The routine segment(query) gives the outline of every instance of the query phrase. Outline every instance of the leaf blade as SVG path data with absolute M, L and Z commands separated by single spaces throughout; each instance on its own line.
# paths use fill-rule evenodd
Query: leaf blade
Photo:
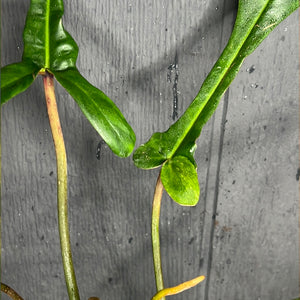
M 24 44 L 23 61 L 31 61 L 41 68 L 48 69 L 52 71 L 61 71 L 66 69 L 75 67 L 78 54 L 78 47 L 74 40 L 64 28 L 61 21 L 64 11 L 63 0 L 31 0 L 30 7 L 27 16 L 23 36 Z
M 10 99 L 26 90 L 34 81 L 39 69 L 36 65 L 25 62 L 20 62 L 5 66 L 5 67 L 1 68 L 1 105 L 5 103 Z
M 167 161 L 162 167 L 161 174 L 161 180 L 164 187 L 166 191 L 174 201 L 183 206 L 194 206 L 198 203 L 200 195 L 200 189 L 198 181 L 197 172 L 195 167 L 186 157 L 182 156 L 177 156 Z
M 167 131 L 160 133 L 156 133 L 151 137 L 147 143 L 141 145 L 135 152 L 133 156 L 135 165 L 140 168 L 148 169 L 157 167 L 165 161 L 177 155 L 187 156 L 194 165 L 193 155 L 195 147 L 195 141 L 200 134 L 203 126 L 208 120 L 216 108 L 221 97 L 232 81 L 235 77 L 245 57 L 251 53 L 276 26 L 299 6 L 298 0 L 294 0 L 287 2 L 283 0 L 258 0 L 254 1 L 240 0 L 236 22 L 231 36 L 226 47 L 218 60 L 205 80 L 198 94 L 180 119 L 172 125 Z
M 116 105 L 101 91 L 92 85 L 79 73 L 77 69 L 69 69 L 64 71 L 54 72 L 54 74 L 59 83 L 64 87 L 77 103 L 84 114 L 92 125 L 101 136 L 115 154 L 121 157 L 128 157 L 134 148 L 135 140 L 135 134 Z

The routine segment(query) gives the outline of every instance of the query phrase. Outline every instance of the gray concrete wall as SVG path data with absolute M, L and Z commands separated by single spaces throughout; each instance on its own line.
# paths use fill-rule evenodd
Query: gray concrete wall
M 192 208 L 178 206 L 164 193 L 161 220 L 161 238 L 163 269 L 166 286 L 172 286 L 201 274 L 207 275 L 207 279 L 204 283 L 171 299 L 240 300 L 288 300 L 299 294 L 298 217 L 298 191 L 299 119 L 298 92 L 299 88 L 298 13 L 294 13 L 278 27 L 244 63 L 239 74 L 225 95 L 215 114 L 205 127 L 199 140 L 196 155 L 201 192 L 199 204 Z M 165 130 L 172 123 L 174 71 L 170 73 L 169 66 L 175 63 L 177 53 L 178 75 L 178 116 L 182 114 L 197 93 L 201 84 L 227 42 L 235 18 L 236 4 L 229 0 L 155 1 L 65 0 L 64 25 L 80 46 L 78 68 L 87 79 L 106 93 L 115 101 L 136 132 L 138 145 L 147 140 L 153 132 Z M 145 171 L 135 168 L 130 157 L 122 160 L 113 155 L 106 145 L 102 147 L 100 161 L 96 157 L 96 151 L 100 138 L 85 118 L 72 98 L 57 84 L 56 89 L 60 114 L 67 148 L 68 162 L 71 240 L 76 273 L 82 300 L 97 294 L 102 300 L 150 299 L 156 291 L 152 263 L 150 227 L 152 197 L 158 170 Z M 28 91 L 7 102 L 2 110 L 2 280 L 13 287 L 26 299 L 58 300 L 67 298 L 59 247 L 56 206 L 56 166 L 51 134 L 48 122 L 41 79 L 39 77 Z M 22 31 L 30 0 L 2 0 L 2 65 L 19 61 L 22 54 Z

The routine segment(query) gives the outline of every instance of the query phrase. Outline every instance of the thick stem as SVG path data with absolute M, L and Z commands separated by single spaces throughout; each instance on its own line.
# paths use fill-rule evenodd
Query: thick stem
M 56 153 L 57 165 L 57 195 L 58 217 L 60 240 L 62 257 L 65 277 L 69 298 L 71 300 L 78 300 L 80 299 L 73 266 L 70 242 L 68 219 L 67 189 L 67 164 L 66 153 L 63 136 L 58 113 L 54 89 L 54 83 L 53 76 L 47 72 L 43 76 L 44 88 L 49 119 Z
M 7 285 L 3 283 L 1 283 L 1 291 L 5 293 L 9 296 L 14 300 L 23 300 L 23 298 L 18 295 L 17 292 L 15 292 L 12 288 Z
M 164 289 L 162 270 L 161 263 L 160 247 L 159 226 L 160 214 L 161 202 L 163 191 L 163 186 L 161 181 L 160 174 L 159 175 L 157 181 L 153 199 L 152 220 L 152 242 L 153 256 L 154 268 L 156 283 L 157 290 L 158 292 Z M 162 298 L 163 300 L 166 298 Z

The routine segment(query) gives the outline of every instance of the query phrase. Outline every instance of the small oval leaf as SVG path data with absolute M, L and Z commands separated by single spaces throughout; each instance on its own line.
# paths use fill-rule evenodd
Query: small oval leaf
M 166 162 L 162 167 L 161 174 L 161 179 L 164 187 L 166 191 L 173 200 L 179 204 L 183 206 L 194 206 L 198 203 L 200 195 L 200 188 L 199 186 L 196 168 L 192 162 L 187 158 L 183 156 L 176 156 Z

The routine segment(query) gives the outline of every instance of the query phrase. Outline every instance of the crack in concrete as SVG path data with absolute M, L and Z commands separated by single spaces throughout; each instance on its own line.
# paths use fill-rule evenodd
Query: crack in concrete
M 172 89 L 173 91 L 173 109 L 172 118 L 174 121 L 177 117 L 178 119 L 178 82 L 179 76 L 178 59 L 178 55 L 176 50 L 174 61 L 175 62 L 168 67 L 167 80 L 168 82 L 172 83 L 172 73 L 174 69 L 175 73 L 173 85 Z

